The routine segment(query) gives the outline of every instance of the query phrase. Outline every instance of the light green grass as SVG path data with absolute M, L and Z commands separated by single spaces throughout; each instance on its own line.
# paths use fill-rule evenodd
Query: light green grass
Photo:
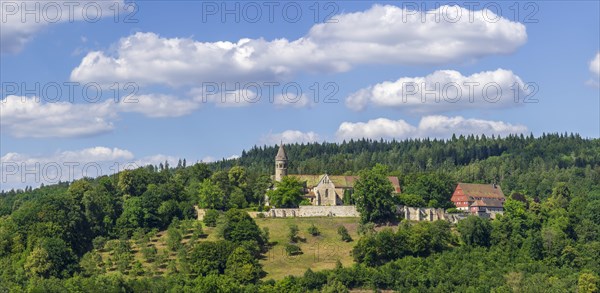
M 270 235 L 270 241 L 273 245 L 260 261 L 267 274 L 264 279 L 281 279 L 286 276 L 291 275 L 300 276 L 309 268 L 315 271 L 334 268 L 338 260 L 345 266 L 350 266 L 353 262 L 351 251 L 359 237 L 357 233 L 359 218 L 347 218 L 315 217 L 313 218 L 260 218 L 254 219 L 260 228 L 268 227 Z M 284 248 L 288 241 L 289 225 L 296 224 L 299 228 L 298 237 L 304 240 L 297 242 L 303 253 L 299 255 L 291 256 L 287 255 Z M 146 262 L 141 252 L 141 248 L 131 241 L 134 260 L 142 263 L 146 271 L 159 275 L 164 274 L 166 265 L 160 267 L 158 271 L 154 271 L 151 263 Z M 159 254 L 168 249 L 165 244 L 166 238 L 166 231 L 161 231 L 149 241 L 157 248 Z M 215 241 L 219 239 L 215 228 L 203 226 L 203 230 L 207 236 L 196 241 Z M 345 243 L 337 233 L 339 225 L 345 226 L 354 241 Z M 313 224 L 320 230 L 320 236 L 313 236 L 308 233 L 308 228 Z M 191 230 L 184 237 L 182 242 L 186 248 L 190 248 L 189 238 L 191 234 Z M 169 251 L 168 261 L 176 261 L 176 252 Z M 103 260 L 111 256 L 110 252 L 105 251 L 101 252 Z M 114 267 L 107 273 L 115 273 Z
M 267 273 L 266 279 L 280 279 L 288 275 L 302 275 L 309 268 L 315 271 L 334 268 L 338 260 L 345 266 L 350 266 L 353 262 L 351 251 L 358 237 L 357 230 L 359 218 L 346 218 L 317 217 L 313 218 L 271 218 L 255 219 L 260 228 L 268 227 L 270 235 L 270 242 L 276 243 L 260 262 Z M 288 243 L 287 235 L 291 224 L 299 226 L 299 237 L 305 240 L 297 242 L 304 254 L 292 256 L 285 254 L 284 245 Z M 354 242 L 343 242 L 337 232 L 337 227 L 343 224 L 348 230 Z M 315 237 L 309 234 L 307 230 L 313 224 L 318 228 L 321 234 Z

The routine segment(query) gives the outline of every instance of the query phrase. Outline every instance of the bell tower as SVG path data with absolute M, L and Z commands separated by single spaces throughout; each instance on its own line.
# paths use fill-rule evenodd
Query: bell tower
M 287 155 L 283 146 L 283 143 L 281 143 L 277 154 L 275 158 L 275 181 L 280 182 L 282 179 L 282 177 L 287 176 L 288 160 Z

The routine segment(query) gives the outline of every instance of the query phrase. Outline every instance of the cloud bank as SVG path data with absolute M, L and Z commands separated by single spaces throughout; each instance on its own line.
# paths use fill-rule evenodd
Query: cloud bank
M 395 81 L 388 81 L 380 83 L 358 90 L 347 97 L 346 102 L 347 107 L 354 110 L 362 110 L 370 106 L 393 108 L 405 110 L 409 112 L 422 113 L 441 112 L 476 108 L 480 109 L 503 108 L 514 107 L 522 104 L 522 100 L 527 96 L 533 93 L 533 87 L 526 84 L 510 70 L 498 69 L 494 71 L 486 71 L 473 74 L 469 76 L 463 76 L 460 72 L 452 70 L 440 70 L 423 77 L 403 77 Z
M 119 118 L 118 113 L 129 112 L 138 113 L 147 117 L 156 118 L 177 117 L 187 115 L 197 109 L 200 105 L 197 101 L 181 99 L 168 95 L 149 94 L 126 98 L 119 102 L 110 100 L 94 103 L 80 104 L 65 102 L 42 103 L 40 98 L 9 95 L 0 101 L 0 125 L 3 132 L 7 132 L 16 137 L 32 137 L 36 138 L 55 137 L 65 138 L 72 137 L 82 137 L 102 134 L 114 130 L 114 122 Z
M 421 119 L 418 125 L 412 125 L 403 120 L 393 120 L 385 118 L 381 118 L 370 120 L 366 122 L 343 122 L 339 127 L 336 133 L 336 137 L 340 140 L 357 139 L 364 138 L 377 139 L 382 138 L 386 139 L 431 138 L 449 138 L 454 134 L 461 135 L 476 134 L 494 135 L 506 136 L 510 134 L 526 133 L 527 127 L 520 125 L 514 125 L 506 122 L 477 119 L 467 119 L 460 116 L 450 117 L 438 115 L 426 116 Z
M 305 36 L 295 40 L 290 40 L 283 38 L 271 40 L 246 38 L 235 41 L 202 42 L 187 38 L 166 38 L 152 32 L 138 33 L 122 38 L 115 46 L 114 53 L 96 51 L 88 53 L 71 73 L 71 81 L 113 82 L 117 79 L 131 81 L 141 84 L 157 84 L 173 86 L 192 85 L 207 81 L 249 81 L 286 79 L 300 72 L 343 72 L 362 64 L 391 64 L 402 65 L 425 64 L 444 64 L 454 62 L 462 62 L 491 55 L 512 53 L 527 41 L 526 26 L 501 17 L 488 10 L 471 11 L 457 6 L 443 6 L 433 11 L 416 12 L 390 5 L 374 5 L 368 10 L 337 15 L 338 23 L 324 23 L 314 25 Z M 435 13 L 449 16 L 436 19 Z M 458 14 L 462 16 L 453 22 Z

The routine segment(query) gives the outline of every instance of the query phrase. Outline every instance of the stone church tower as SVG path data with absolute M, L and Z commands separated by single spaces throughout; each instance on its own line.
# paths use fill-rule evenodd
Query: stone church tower
M 283 143 L 281 143 L 277 154 L 275 158 L 275 181 L 279 182 L 283 179 L 281 178 L 288 175 L 287 169 L 288 167 L 288 160 L 287 155 L 283 146 Z

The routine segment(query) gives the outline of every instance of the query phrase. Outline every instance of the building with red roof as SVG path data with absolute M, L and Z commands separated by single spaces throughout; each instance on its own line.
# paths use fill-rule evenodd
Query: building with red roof
M 458 183 L 456 188 L 450 200 L 453 202 L 457 209 L 473 213 L 484 213 L 503 212 L 503 204 L 505 200 L 505 197 L 499 185 L 495 184 L 482 184 Z

